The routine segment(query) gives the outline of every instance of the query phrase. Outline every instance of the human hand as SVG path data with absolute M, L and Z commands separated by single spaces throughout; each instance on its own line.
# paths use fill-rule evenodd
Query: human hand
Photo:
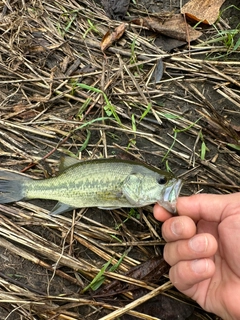
M 180 291 L 193 299 L 205 310 L 216 314 L 226 320 L 240 320 L 240 193 L 225 195 L 203 194 L 194 195 L 189 197 L 179 197 L 177 204 L 177 211 L 179 216 L 173 216 L 157 204 L 154 207 L 154 215 L 157 220 L 165 221 L 162 227 L 162 234 L 167 243 L 164 249 L 164 257 L 171 267 L 169 274 L 170 279 L 176 288 Z

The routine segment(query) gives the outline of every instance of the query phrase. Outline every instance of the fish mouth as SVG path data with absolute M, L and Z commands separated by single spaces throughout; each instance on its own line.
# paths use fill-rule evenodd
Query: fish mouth
M 176 202 L 177 204 L 177 199 L 180 193 L 180 191 L 183 185 L 183 183 L 181 179 L 175 179 L 170 181 L 170 186 L 166 187 L 164 190 L 162 201 L 159 202 L 160 205 L 168 211 L 173 214 L 175 214 L 177 213 Z

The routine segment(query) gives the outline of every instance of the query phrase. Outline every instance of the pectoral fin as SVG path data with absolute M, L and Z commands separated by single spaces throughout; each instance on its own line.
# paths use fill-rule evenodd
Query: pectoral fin
M 61 214 L 68 211 L 75 209 L 75 207 L 70 206 L 66 204 L 59 202 L 58 202 L 52 210 L 51 209 L 50 215 L 56 215 Z

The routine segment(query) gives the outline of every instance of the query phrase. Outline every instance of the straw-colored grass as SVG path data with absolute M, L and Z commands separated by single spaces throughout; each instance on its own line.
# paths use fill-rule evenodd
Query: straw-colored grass
M 208 32 L 217 36 L 216 28 L 203 31 L 204 38 L 170 53 L 156 46 L 154 42 L 155 33 L 147 34 L 142 28 L 129 23 L 121 40 L 114 44 L 103 54 L 100 49 L 101 39 L 108 30 L 117 27 L 121 22 L 110 20 L 100 6 L 93 1 L 79 1 L 69 0 L 48 2 L 36 1 L 1 2 L 0 39 L 0 168 L 24 172 L 31 176 L 42 178 L 57 174 L 59 158 L 64 155 L 81 158 L 117 157 L 128 156 L 145 161 L 163 169 L 171 170 L 185 181 L 184 194 L 203 192 L 228 193 L 239 191 L 240 177 L 239 135 L 240 103 L 240 75 L 239 48 L 230 52 L 228 47 L 220 42 L 208 42 Z M 193 304 L 187 298 L 173 290 L 164 268 L 159 281 L 132 277 L 127 272 L 156 256 L 164 266 L 161 255 L 164 242 L 161 238 L 160 223 L 154 220 L 151 207 L 132 211 L 125 209 L 102 211 L 98 209 L 77 210 L 62 216 L 49 216 L 53 204 L 41 201 L 26 202 L 22 201 L 12 205 L 0 205 L 0 313 L 3 319 L 58 319 L 64 320 L 91 319 L 118 319 L 126 313 L 141 319 L 160 319 L 134 310 L 144 302 L 162 293 L 189 304 Z M 113 282 L 146 289 L 144 295 L 136 298 L 130 289 L 119 294 L 117 300 L 114 296 L 98 298 L 91 289 L 85 290 L 90 283 L 102 285 Z M 153 74 L 160 58 L 164 64 L 163 78 L 155 84 Z M 148 16 L 147 11 L 131 4 L 130 16 Z M 196 307 L 194 319 L 213 319 L 213 317 Z M 216 26 L 220 29 L 228 27 L 224 17 Z M 217 59 L 220 54 L 226 58 Z M 119 264 L 116 270 L 110 268 Z

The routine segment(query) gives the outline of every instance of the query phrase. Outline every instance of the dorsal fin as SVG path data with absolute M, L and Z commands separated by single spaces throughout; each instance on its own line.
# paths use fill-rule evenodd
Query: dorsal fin
M 61 173 L 69 167 L 80 162 L 81 161 L 75 158 L 73 158 L 69 156 L 62 156 L 60 159 L 59 169 L 59 173 Z

